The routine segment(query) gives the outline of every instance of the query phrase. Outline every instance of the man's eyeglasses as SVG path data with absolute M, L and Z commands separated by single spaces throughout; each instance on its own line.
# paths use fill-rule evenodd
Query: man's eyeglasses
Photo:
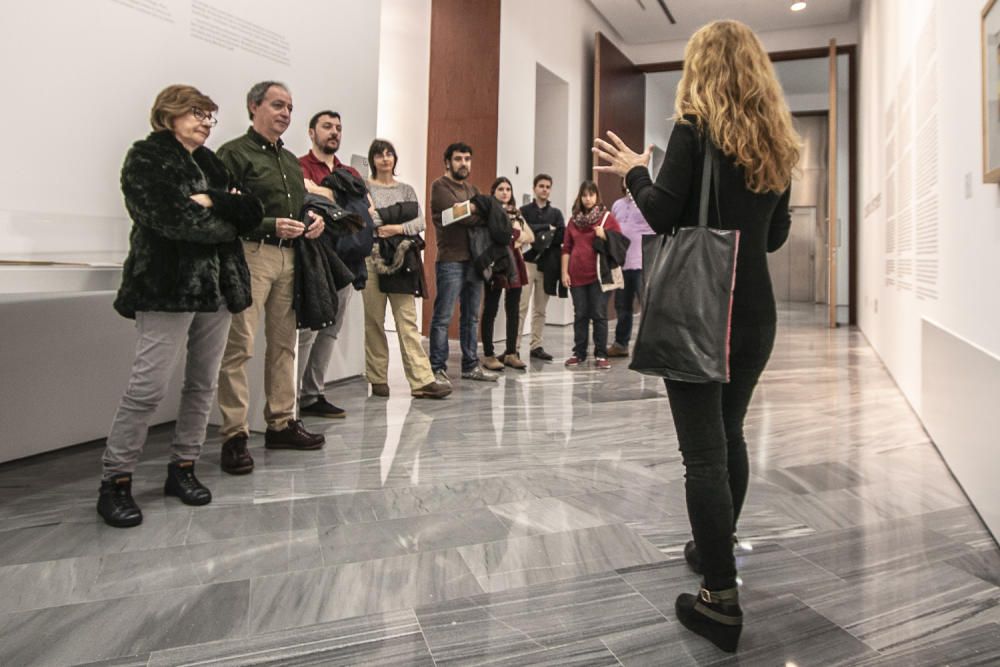
M 218 123 L 218 118 L 210 113 L 198 108 L 192 108 L 191 112 L 195 119 L 204 124 L 207 124 L 212 127 L 216 126 Z

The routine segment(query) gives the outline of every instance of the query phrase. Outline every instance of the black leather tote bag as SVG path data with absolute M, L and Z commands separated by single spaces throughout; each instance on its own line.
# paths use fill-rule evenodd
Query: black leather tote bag
M 719 159 L 713 143 L 706 138 L 698 227 L 679 227 L 674 234 L 661 237 L 649 264 L 644 264 L 645 284 L 642 313 L 630 368 L 641 373 L 681 381 L 700 383 L 729 381 L 729 355 L 731 316 L 739 236 L 739 231 L 708 227 L 709 191 L 714 187 L 717 211 L 719 191 Z

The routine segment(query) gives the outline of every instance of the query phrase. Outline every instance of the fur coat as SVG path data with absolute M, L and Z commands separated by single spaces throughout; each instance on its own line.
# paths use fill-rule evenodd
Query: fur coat
M 239 237 L 257 228 L 263 218 L 263 207 L 255 197 L 228 192 L 234 185 L 229 172 L 213 152 L 203 146 L 189 153 L 170 130 L 160 130 L 134 144 L 127 154 L 121 173 L 121 186 L 127 210 L 133 222 L 130 237 L 130 250 L 123 267 L 122 282 L 113 306 L 123 317 L 134 318 L 137 311 L 196 312 L 215 312 L 224 302 L 232 313 L 239 313 L 251 304 L 250 276 Z M 214 205 L 207 209 L 189 198 L 191 194 L 207 193 Z

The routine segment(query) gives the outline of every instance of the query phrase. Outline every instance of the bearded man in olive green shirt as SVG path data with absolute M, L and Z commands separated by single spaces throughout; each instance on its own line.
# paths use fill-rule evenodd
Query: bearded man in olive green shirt
M 223 437 L 221 465 L 225 473 L 246 474 L 253 470 L 254 462 L 247 449 L 249 397 L 246 364 L 252 356 L 260 314 L 264 311 L 266 343 L 265 360 L 265 418 L 267 422 L 265 447 L 279 449 L 319 449 L 325 442 L 323 435 L 307 432 L 295 417 L 296 395 L 295 349 L 297 344 L 296 319 L 293 306 L 295 243 L 311 242 L 322 234 L 324 224 L 320 218 L 314 218 L 308 228 L 297 218 L 302 207 L 305 191 L 304 179 L 297 157 L 284 148 L 280 138 L 291 122 L 292 100 L 286 85 L 267 80 L 253 86 L 247 96 L 247 106 L 252 124 L 245 135 L 223 144 L 217 152 L 244 192 L 256 196 L 263 203 L 265 216 L 259 228 L 243 237 L 244 250 L 251 277 L 252 305 L 233 319 L 220 371 L 218 397 L 223 423 L 220 431 Z

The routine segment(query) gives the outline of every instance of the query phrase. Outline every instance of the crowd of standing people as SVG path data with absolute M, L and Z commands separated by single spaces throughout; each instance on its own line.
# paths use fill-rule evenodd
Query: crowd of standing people
M 282 136 L 290 125 L 293 106 L 290 90 L 278 81 L 255 84 L 247 94 L 248 131 L 212 152 L 204 145 L 216 123 L 217 103 L 190 85 L 171 85 L 159 93 L 151 111 L 152 134 L 132 146 L 122 168 L 122 189 L 134 229 L 115 309 L 135 321 L 139 334 L 131 375 L 108 436 L 98 511 L 109 525 L 125 527 L 141 524 L 143 514 L 131 494 L 131 482 L 151 419 L 165 393 L 181 348 L 187 348 L 187 363 L 164 492 L 194 506 L 211 502 L 211 492 L 194 475 L 216 392 L 221 415 L 221 469 L 232 475 L 251 474 L 255 464 L 248 447 L 250 390 L 247 369 L 262 318 L 264 330 L 265 448 L 308 450 L 323 448 L 325 436 L 307 430 L 299 416 L 342 419 L 347 413 L 324 396 L 325 378 L 354 292 L 361 291 L 364 308 L 365 372 L 373 397 L 389 397 L 388 346 L 384 324 L 387 304 L 392 312 L 406 378 L 413 398 L 445 399 L 453 390 L 448 368 L 448 329 L 457 302 L 460 314 L 461 378 L 474 381 L 496 381 L 504 368 L 526 370 L 519 351 L 520 332 L 532 302 L 530 356 L 543 362 L 554 359 L 542 346 L 548 296 L 570 289 L 576 314 L 574 355 L 564 362 L 571 368 L 585 360 L 591 321 L 597 368 L 607 368 L 607 292 L 600 290 L 592 239 L 623 231 L 589 180 L 582 185 L 568 227 L 560 210 L 549 202 L 553 178 L 541 173 L 533 180 L 534 201 L 518 208 L 510 179 L 497 177 L 486 197 L 470 182 L 474 149 L 458 141 L 444 152 L 444 174 L 432 183 L 430 205 L 436 240 L 434 307 L 426 353 L 417 320 L 416 298 L 430 297 L 423 264 L 425 222 L 414 187 L 396 179 L 399 156 L 391 141 L 376 138 L 368 150 L 369 175 L 364 176 L 337 157 L 344 129 L 339 112 L 317 111 L 308 122 L 309 151 L 298 158 L 284 147 Z M 627 196 L 616 204 L 629 220 L 634 248 L 647 228 Z M 494 328 L 502 300 L 506 319 L 504 351 L 496 354 Z M 622 261 L 634 301 L 640 268 Z M 627 355 L 628 333 L 615 338 Z M 621 301 L 619 309 L 630 313 L 632 304 Z

